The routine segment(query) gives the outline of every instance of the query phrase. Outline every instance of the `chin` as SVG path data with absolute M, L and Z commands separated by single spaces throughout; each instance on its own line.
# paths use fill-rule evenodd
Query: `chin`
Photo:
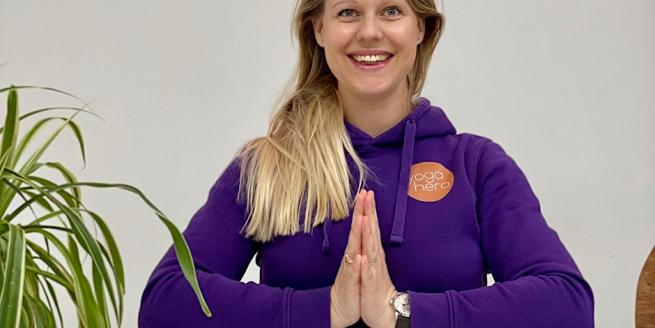
M 390 86 L 388 82 L 371 82 L 367 83 L 357 83 L 355 87 L 353 87 L 353 92 L 365 97 L 371 97 L 380 95 L 384 95 L 390 91 Z

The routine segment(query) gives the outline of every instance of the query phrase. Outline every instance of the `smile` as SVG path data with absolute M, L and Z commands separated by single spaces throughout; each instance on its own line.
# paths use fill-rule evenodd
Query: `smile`
M 382 68 L 386 66 L 394 56 L 391 54 L 378 54 L 380 55 L 367 56 L 369 55 L 363 56 L 358 55 L 356 56 L 348 55 L 348 57 L 355 67 L 359 69 L 366 70 L 377 70 Z

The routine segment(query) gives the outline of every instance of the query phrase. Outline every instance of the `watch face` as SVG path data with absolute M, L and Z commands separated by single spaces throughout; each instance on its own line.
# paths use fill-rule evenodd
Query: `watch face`
M 406 294 L 400 294 L 394 301 L 394 306 L 397 311 L 402 315 L 406 317 L 410 317 L 410 306 L 408 298 L 408 294 L 404 293 Z

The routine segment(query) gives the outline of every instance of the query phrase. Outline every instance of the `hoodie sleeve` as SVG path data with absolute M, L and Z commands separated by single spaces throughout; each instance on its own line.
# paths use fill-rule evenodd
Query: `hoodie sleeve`
M 192 327 L 196 328 L 211 327 L 330 327 L 330 287 L 305 290 L 295 290 L 289 287 L 279 288 L 251 282 L 244 283 L 240 281 L 259 245 L 239 233 L 245 219 L 245 204 L 238 204 L 236 200 L 239 180 L 239 165 L 235 158 L 228 166 L 211 188 L 206 203 L 195 213 L 183 234 L 192 253 L 200 288 L 213 315 L 210 319 L 204 315 L 194 291 L 184 277 L 176 257 L 173 246 L 170 247 L 152 273 L 142 294 L 138 322 L 140 328 Z
M 524 174 L 511 157 L 507 155 L 501 146 L 489 139 L 485 139 L 479 157 L 476 181 L 477 211 L 481 234 L 481 247 L 485 260 L 485 266 L 493 275 L 495 284 L 475 289 L 459 291 L 449 290 L 442 293 L 425 293 L 409 291 L 412 327 L 487 328 L 541 327 L 546 328 L 581 328 L 594 327 L 594 300 L 591 287 L 585 280 L 555 231 L 548 226 L 540 210 L 540 205 Z

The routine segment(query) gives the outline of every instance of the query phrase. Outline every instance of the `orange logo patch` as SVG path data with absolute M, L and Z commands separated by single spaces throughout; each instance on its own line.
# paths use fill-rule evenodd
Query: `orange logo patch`
M 410 172 L 410 177 L 408 195 L 417 200 L 425 202 L 434 202 L 439 200 L 446 196 L 451 189 L 454 182 L 454 174 L 440 163 L 436 162 L 423 162 L 412 165 Z

